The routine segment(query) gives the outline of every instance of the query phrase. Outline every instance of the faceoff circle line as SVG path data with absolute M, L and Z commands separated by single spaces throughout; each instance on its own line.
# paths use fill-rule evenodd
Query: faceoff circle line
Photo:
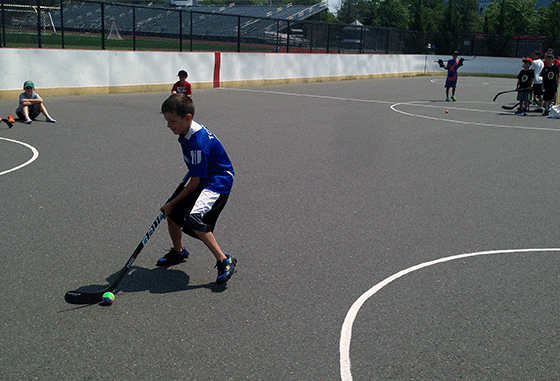
M 22 145 L 30 149 L 33 153 L 33 155 L 31 159 L 22 164 L 7 170 L 0 172 L 0 176 L 17 170 L 22 168 L 30 164 L 38 158 L 39 154 L 38 150 L 36 149 L 32 146 L 26 143 L 19 141 L 11 139 L 0 137 L 0 140 L 4 140 L 10 142 Z

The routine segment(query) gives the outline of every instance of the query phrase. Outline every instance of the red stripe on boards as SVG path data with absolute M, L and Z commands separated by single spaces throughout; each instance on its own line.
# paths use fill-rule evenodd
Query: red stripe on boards
M 216 88 L 220 87 L 220 72 L 221 58 L 221 54 L 220 52 L 216 52 L 214 53 L 215 59 L 214 68 L 213 83 L 213 87 Z

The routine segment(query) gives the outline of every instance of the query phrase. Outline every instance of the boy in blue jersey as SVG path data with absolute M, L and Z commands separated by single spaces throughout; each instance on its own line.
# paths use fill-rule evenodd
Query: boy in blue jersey
M 458 76 L 457 71 L 458 68 L 463 65 L 463 61 L 462 57 L 458 62 L 457 59 L 459 53 L 455 50 L 452 57 L 453 58 L 449 60 L 445 66 L 439 65 L 447 71 L 447 76 L 445 84 L 446 92 L 446 101 L 450 101 L 449 94 L 449 89 L 452 88 L 452 94 L 451 99 L 456 102 L 455 96 L 457 81 Z
M 188 173 L 172 196 L 161 209 L 168 221 L 168 228 L 173 246 L 168 253 L 157 261 L 157 266 L 168 266 L 177 264 L 184 261 L 189 255 L 186 249 L 182 246 L 182 231 L 190 236 L 201 240 L 213 254 L 217 262 L 218 274 L 216 282 L 222 284 L 228 281 L 233 274 L 237 260 L 233 257 L 223 253 L 213 234 L 215 224 L 228 199 L 234 181 L 234 170 L 226 152 L 217 137 L 203 126 L 193 120 L 194 112 L 194 105 L 192 99 L 182 92 L 170 96 L 162 105 L 161 110 L 169 128 L 175 134 L 179 136 L 178 140 L 182 148 L 184 160 L 188 168 Z

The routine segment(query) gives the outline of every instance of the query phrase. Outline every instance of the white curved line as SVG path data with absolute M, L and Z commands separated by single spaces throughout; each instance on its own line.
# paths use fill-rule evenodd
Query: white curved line
M 342 381 L 352 381 L 350 354 L 349 354 L 353 323 L 361 306 L 372 296 L 388 284 L 397 279 L 407 274 L 426 267 L 441 263 L 463 258 L 476 256 L 498 254 L 532 252 L 545 252 L 560 251 L 560 248 L 538 248 L 536 249 L 523 249 L 503 250 L 476 252 L 446 257 L 431 261 L 422 263 L 412 267 L 408 268 L 397 273 L 377 284 L 359 297 L 350 308 L 342 325 L 341 336 L 339 347 L 340 353 L 340 375 Z
M 396 106 L 403 105 L 410 105 L 417 106 L 418 104 L 414 102 L 400 102 L 400 103 L 391 104 L 390 108 L 394 111 L 409 116 L 422 118 L 434 120 L 444 121 L 452 123 L 481 126 L 490 127 L 504 128 L 515 129 L 528 130 L 547 131 L 560 132 L 560 129 L 547 128 L 533 127 L 528 127 L 507 125 L 503 125 L 473 122 L 442 118 L 426 116 L 424 115 L 410 113 L 406 112 L 396 109 Z
M 0 139 L 19 144 L 24 146 L 30 149 L 33 153 L 33 155 L 31 159 L 30 159 L 26 162 L 20 165 L 10 169 L 0 172 L 0 176 L 19 169 L 28 165 L 34 161 L 36 160 L 39 155 L 38 151 L 32 146 L 26 143 L 15 140 L 0 137 Z

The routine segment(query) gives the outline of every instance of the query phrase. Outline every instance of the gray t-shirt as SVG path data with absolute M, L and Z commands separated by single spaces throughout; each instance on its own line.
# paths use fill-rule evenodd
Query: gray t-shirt
M 32 98 L 28 98 L 25 93 L 26 92 L 24 92 L 20 94 L 19 99 L 19 104 L 18 108 L 16 112 L 20 110 L 21 110 L 21 100 L 24 99 L 37 99 L 41 97 L 36 93 L 34 91 L 31 97 Z

